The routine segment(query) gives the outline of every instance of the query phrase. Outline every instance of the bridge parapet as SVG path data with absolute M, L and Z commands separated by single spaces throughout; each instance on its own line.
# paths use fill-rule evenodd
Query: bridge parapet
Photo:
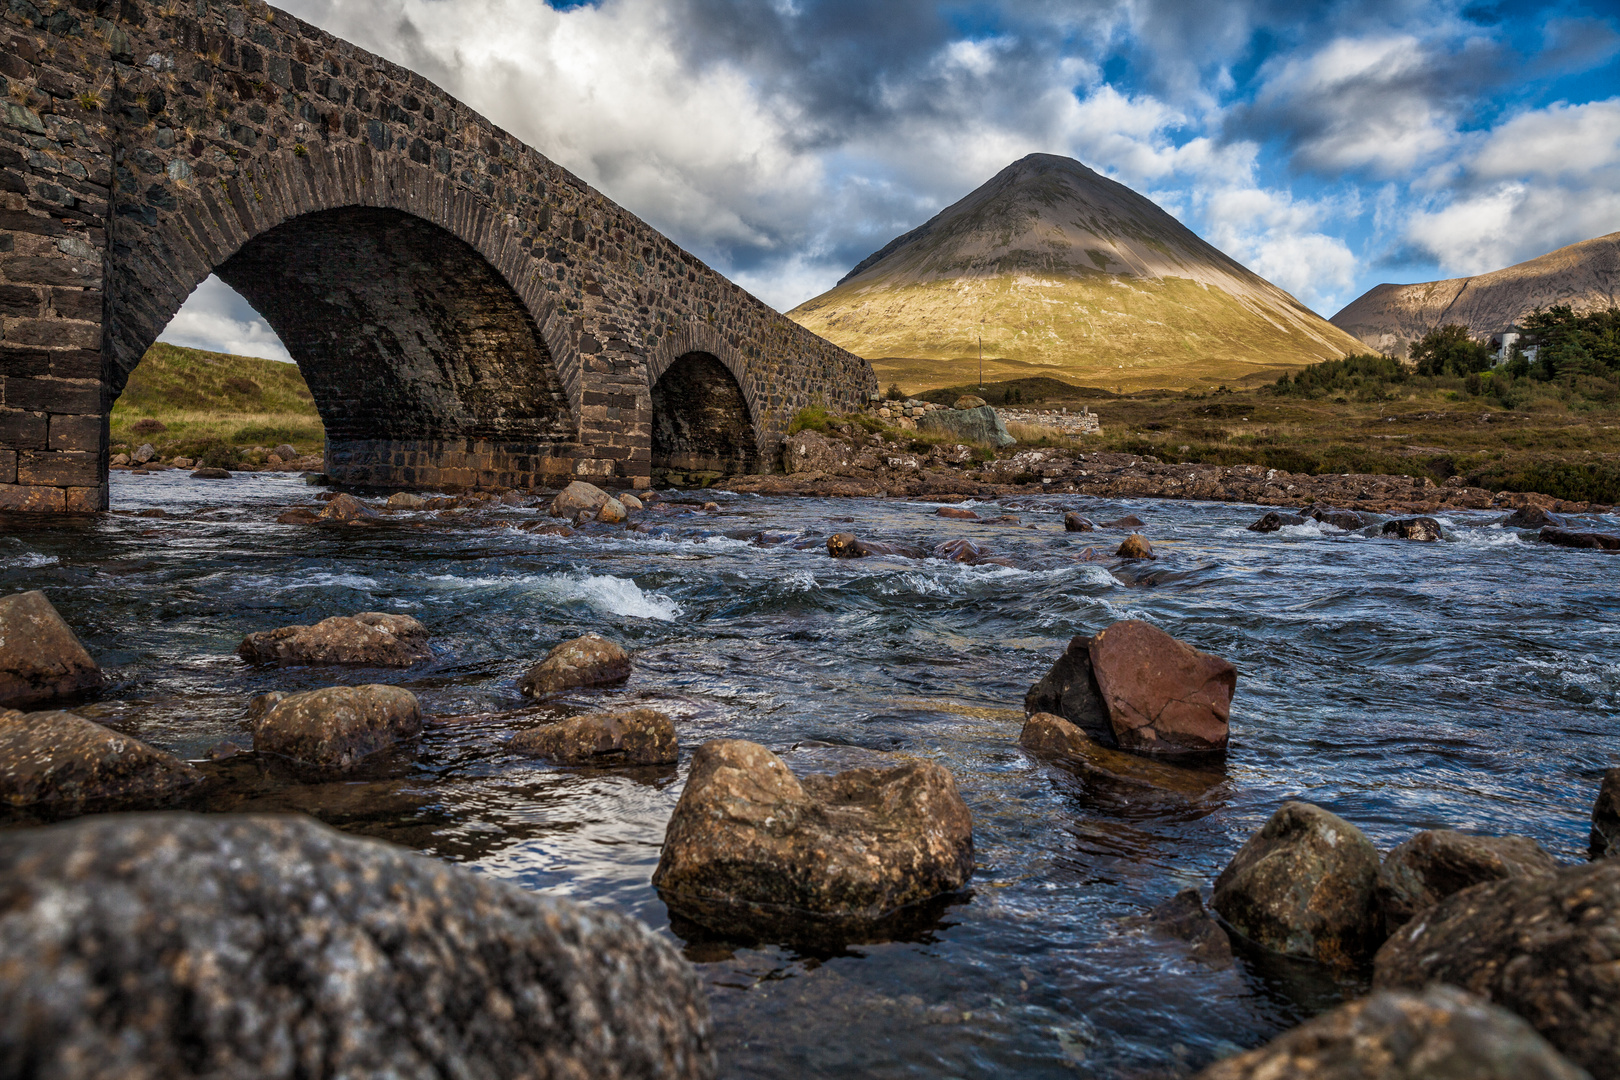
M 339 479 L 392 486 L 525 486 L 575 475 L 645 482 L 652 468 L 654 383 L 682 354 L 711 354 L 736 381 L 763 462 L 775 462 L 790 418 L 809 403 L 850 409 L 877 386 L 869 364 L 777 314 L 632 215 L 426 80 L 272 7 L 235 0 L 187 0 L 159 8 L 134 0 L 80 0 L 80 6 L 12 0 L 0 29 L 0 72 L 8 95 L 0 106 L 0 509 L 95 510 L 107 507 L 107 417 L 130 372 L 198 282 L 217 272 L 264 315 L 302 367 L 328 430 L 328 469 Z

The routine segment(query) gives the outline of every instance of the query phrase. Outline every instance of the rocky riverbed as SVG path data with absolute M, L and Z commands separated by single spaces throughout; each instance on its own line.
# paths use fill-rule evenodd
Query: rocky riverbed
M 722 1075 L 1186 1076 L 1366 991 L 1371 970 L 1284 962 L 1242 951 L 1224 965 L 1186 909 L 1184 938 L 1139 920 L 1189 887 L 1205 894 L 1286 800 L 1303 800 L 1350 822 L 1383 854 L 1432 829 L 1530 837 L 1560 864 L 1584 863 L 1601 775 L 1619 759 L 1620 662 L 1611 640 L 1618 609 L 1607 554 L 1540 543 L 1540 525 L 1504 525 L 1505 510 L 1430 510 L 1441 539 L 1426 543 L 1384 533 L 1387 511 L 1353 521 L 1292 514 L 1271 533 L 1249 530 L 1271 504 L 1099 497 L 1012 483 L 1002 498 L 762 498 L 721 487 L 661 493 L 613 524 L 551 516 L 549 496 L 338 499 L 287 474 L 201 479 L 175 471 L 113 478 L 115 513 L 96 520 L 6 521 L 0 528 L 0 595 L 42 589 L 100 666 L 103 684 L 70 703 L 78 713 L 184 760 L 206 779 L 177 796 L 192 810 L 296 811 L 542 892 L 636 915 L 694 962 L 708 994 Z M 883 941 L 841 947 L 718 933 L 671 914 L 652 881 L 698 747 L 717 738 L 763 745 L 802 781 L 852 769 L 915 765 L 946 769 L 972 817 L 972 873 L 964 890 Z M 1163 779 L 1164 764 L 1114 751 L 1078 768 L 1021 748 L 1026 694 L 1071 643 L 1125 619 L 1149 622 L 1236 669 L 1225 760 Z M 377 769 L 336 777 L 277 770 L 253 750 L 252 698 L 333 686 L 399 685 L 420 707 L 408 751 Z M 236 655 L 248 635 L 375 611 L 416 620 L 380 622 L 403 647 L 343 669 L 282 664 L 277 634 L 263 663 Z M 668 718 L 679 741 L 676 764 L 574 766 L 580 741 L 528 739 L 565 718 L 636 710 Z M 557 644 L 594 631 L 630 653 L 630 670 L 589 686 L 541 675 L 584 663 L 546 659 Z M 1353 1033 L 1384 1014 L 1472 1016 L 1477 1004 L 1394 998 L 1329 1025 Z M 834 559 L 827 541 L 844 534 L 904 551 Z M 1616 533 L 1620 520 L 1564 507 L 1571 531 Z M 1133 534 L 1151 541 L 1152 561 L 1113 554 Z M 1065 531 L 1067 512 L 1085 518 L 1091 532 Z M 209 758 L 227 740 L 246 752 Z M 1409 984 L 1390 966 L 1391 992 Z

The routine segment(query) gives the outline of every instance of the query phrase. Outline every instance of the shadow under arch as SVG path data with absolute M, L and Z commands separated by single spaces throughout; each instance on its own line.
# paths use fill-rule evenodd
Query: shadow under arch
M 734 475 L 758 472 L 761 460 L 756 423 L 744 390 L 732 371 L 710 352 L 692 350 L 677 357 L 654 381 L 651 390 L 651 467 L 654 471 L 711 472 Z

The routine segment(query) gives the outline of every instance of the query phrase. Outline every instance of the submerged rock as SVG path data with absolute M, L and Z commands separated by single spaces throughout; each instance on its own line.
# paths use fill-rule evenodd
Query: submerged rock
M 1064 516 L 1063 523 L 1066 532 L 1090 532 L 1095 530 L 1093 523 L 1075 511 L 1067 511 Z
M 132 736 L 121 734 L 70 712 L 48 711 L 29 713 L 0 709 L 0 799 L 13 806 L 112 799 L 129 800 L 164 796 L 203 780 L 202 774 L 183 761 Z
M 1371 954 L 1378 944 L 1378 921 L 1373 894 L 1380 864 L 1375 847 L 1356 826 L 1312 804 L 1292 801 L 1284 803 L 1258 832 L 1246 842 L 1215 882 L 1212 906 L 1236 930 L 1260 946 L 1278 953 L 1349 968 Z
M 1381 989 L 1418 988 L 1440 981 L 1474 992 L 1523 1017 L 1568 1058 L 1600 1080 L 1620 1078 L 1620 994 L 1616 988 L 1616 969 L 1620 962 L 1620 861 L 1605 859 L 1594 863 L 1562 868 L 1548 875 L 1517 876 L 1483 884 L 1453 894 L 1392 935 L 1375 957 L 1374 986 Z
M 617 524 L 623 522 L 628 517 L 628 512 L 625 506 L 616 498 L 608 498 L 596 511 L 596 520 L 605 524 Z
M 0 834 L 0 1043 L 31 1075 L 99 1077 L 562 1077 L 607 1080 L 634 1077 L 704 1080 L 716 1072 L 702 981 L 669 943 L 633 920 L 602 907 L 575 905 L 380 842 L 347 836 L 303 817 L 167 814 L 86 818 L 69 824 Z
M 1115 529 L 1130 529 L 1135 530 L 1145 527 L 1146 523 L 1136 515 L 1132 514 L 1124 516 L 1113 521 L 1103 523 L 1101 527 Z
M 1020 734 L 1020 744 L 1032 754 L 1059 762 L 1081 773 L 1107 782 L 1141 788 L 1145 787 L 1191 797 L 1202 796 L 1225 781 L 1225 776 L 1217 772 L 1184 768 L 1151 758 L 1132 754 L 1103 745 L 1077 726 L 1051 713 L 1038 712 L 1029 718 Z
M 1541 529 L 1537 538 L 1542 542 L 1565 547 L 1609 551 L 1620 551 L 1620 535 L 1606 534 L 1595 532 L 1580 532 L 1548 526 Z
M 575 480 L 566 486 L 553 500 L 550 510 L 551 516 L 573 519 L 582 511 L 589 511 L 594 514 L 610 497 L 607 492 L 589 483 Z
M 1601 783 L 1599 794 L 1593 808 L 1590 838 L 1590 857 L 1594 859 L 1612 857 L 1620 854 L 1620 768 L 1606 770 Z
M 871 556 L 897 556 L 915 559 L 927 558 L 927 552 L 917 545 L 862 541 L 851 533 L 837 533 L 827 539 L 828 554 L 835 558 L 855 558 Z
M 997 447 L 1012 446 L 1017 442 L 1007 431 L 995 409 L 987 405 L 972 408 L 929 411 L 917 420 L 918 430 L 942 432 L 962 442 L 975 442 Z
M 531 697 L 538 697 L 574 688 L 607 685 L 626 680 L 631 672 L 630 655 L 618 645 L 592 632 L 555 646 L 542 661 L 532 666 L 519 682 L 519 691 Z
M 1141 559 L 1148 560 L 1155 559 L 1156 555 L 1146 537 L 1139 534 L 1133 533 L 1125 538 L 1116 551 L 1116 557 L 1127 559 Z
M 1456 892 L 1475 884 L 1521 875 L 1543 875 L 1552 873 L 1561 865 L 1532 838 L 1521 836 L 1473 836 L 1449 830 L 1422 831 L 1391 850 L 1384 858 L 1378 874 L 1376 892 L 1388 932 L 1392 932 L 1423 911 Z
M 907 905 L 962 888 L 973 870 L 972 820 L 949 771 L 933 762 L 909 762 L 890 769 L 858 768 L 832 775 L 795 776 L 780 759 L 763 746 L 738 739 L 703 743 L 694 756 L 685 790 L 670 822 L 653 882 L 669 907 L 714 930 L 773 917 L 854 927 L 876 921 Z
M 282 524 L 310 525 L 315 524 L 321 519 L 316 511 L 306 507 L 293 507 L 284 511 L 275 518 L 276 522 Z
M 1417 993 L 1385 991 L 1345 1004 L 1281 1035 L 1263 1047 L 1220 1061 L 1197 1074 L 1196 1080 L 1590 1080 L 1588 1074 L 1568 1061 L 1520 1017 L 1451 986 L 1434 986 Z
M 42 591 L 37 590 L 0 597 L 0 706 L 32 704 L 101 687 L 103 677 L 97 665 Z
M 1115 623 L 1091 638 L 1088 651 L 1097 691 L 1108 712 L 1113 733 L 1123 749 L 1159 753 L 1217 752 L 1227 746 L 1231 704 L 1237 672 L 1229 662 L 1191 647 L 1146 622 L 1131 620 Z
M 237 650 L 239 656 L 252 663 L 405 667 L 432 658 L 427 628 L 412 616 L 363 611 L 353 616 L 332 616 L 312 626 L 294 625 L 247 635 Z
M 194 470 L 190 475 L 194 479 L 231 479 L 231 473 L 224 468 L 212 467 L 203 467 Z
M 936 509 L 936 516 L 947 518 L 965 520 L 977 520 L 979 515 L 974 511 L 963 508 L 943 506 Z
M 391 494 L 387 500 L 387 506 L 392 509 L 415 510 L 424 508 L 427 504 L 428 500 L 414 493 L 405 491 L 399 491 Z
M 319 521 L 327 523 L 346 524 L 364 523 L 377 520 L 379 516 L 376 510 L 352 496 L 345 493 L 339 493 L 326 502 L 325 507 L 318 516 Z
M 1320 523 L 1327 524 L 1345 531 L 1354 531 L 1366 527 L 1368 521 L 1362 514 L 1352 511 L 1312 509 L 1307 516 Z
M 1091 637 L 1079 635 L 1074 637 L 1046 675 L 1028 690 L 1024 704 L 1026 717 L 1042 713 L 1055 714 L 1081 729 L 1092 738 L 1106 745 L 1118 745 L 1107 707 L 1095 682 L 1090 655 Z
M 514 750 L 560 764 L 575 765 L 633 765 L 674 764 L 678 759 L 678 743 L 674 726 L 667 715 L 657 710 L 641 708 L 577 716 L 516 734 L 510 744 Z
M 1189 944 L 1189 957 L 1216 970 L 1229 968 L 1233 961 L 1231 943 L 1225 931 L 1205 908 L 1197 888 L 1187 888 L 1152 909 L 1144 915 L 1121 919 L 1121 925 L 1129 928 L 1142 929 L 1155 936 L 1183 941 Z
M 1295 515 L 1278 513 L 1273 511 L 1267 513 L 1254 523 L 1247 527 L 1249 531 L 1260 533 L 1269 533 L 1278 531 L 1285 526 L 1301 525 L 1305 524 L 1305 518 Z
M 1439 523 L 1433 517 L 1419 517 L 1387 521 L 1382 525 L 1382 535 L 1394 535 L 1400 539 L 1427 542 L 1441 541 L 1443 534 Z
M 299 763 L 325 769 L 349 770 L 360 765 L 370 756 L 394 748 L 420 735 L 423 726 L 420 705 L 413 694 L 400 687 L 373 684 L 354 687 L 331 687 L 287 695 L 272 703 L 253 723 L 253 744 L 255 751 L 280 755 Z
M 1538 506 L 1529 505 L 1515 510 L 1504 518 L 1500 523 L 1505 528 L 1539 529 L 1545 526 L 1563 527 L 1562 519 Z

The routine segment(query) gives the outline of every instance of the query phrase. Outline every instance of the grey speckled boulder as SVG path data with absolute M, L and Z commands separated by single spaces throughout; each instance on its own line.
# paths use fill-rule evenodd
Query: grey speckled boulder
M 35 590 L 0 598 L 0 706 L 20 706 L 96 688 L 103 684 L 99 668 L 43 592 Z
M 26 713 L 0 709 L 0 800 L 15 806 L 108 799 L 142 799 L 168 795 L 203 780 L 202 774 L 177 757 L 69 712 L 53 711 Z
M 1438 981 L 1462 987 L 1524 1017 L 1553 1045 L 1600 1080 L 1620 1079 L 1620 860 L 1608 859 L 1560 869 L 1550 875 L 1518 876 L 1463 889 L 1417 917 L 1391 936 L 1376 955 L 1374 985 L 1380 988 L 1419 988 Z
M 306 765 L 342 770 L 357 766 L 369 756 L 393 748 L 419 735 L 422 729 L 421 711 L 415 695 L 402 688 L 376 684 L 353 687 L 331 687 L 278 697 L 253 722 L 254 750 L 279 755 Z
M 1211 905 L 1232 927 L 1257 944 L 1278 953 L 1346 967 L 1365 959 L 1377 945 L 1379 922 L 1374 905 L 1374 888 L 1379 866 L 1378 852 L 1356 826 L 1312 804 L 1291 801 L 1283 804 L 1245 844 L 1215 882 Z
M 727 913 L 772 912 L 791 917 L 809 915 L 855 923 L 879 920 L 904 906 L 959 889 L 973 872 L 972 818 L 949 771 L 934 762 L 908 762 L 891 769 L 857 768 L 831 775 L 796 777 L 781 759 L 761 745 L 741 740 L 716 740 L 703 744 L 695 753 L 686 787 L 671 819 L 653 882 L 671 908 L 711 927 Z
M 311 626 L 297 625 L 249 634 L 238 647 L 238 655 L 249 662 L 273 664 L 351 665 L 403 667 L 432 658 L 427 628 L 412 616 L 364 611 L 354 616 L 332 616 Z
M 1420 994 L 1382 992 L 1342 1006 L 1284 1034 L 1263 1047 L 1220 1062 L 1199 1073 L 1195 1080 L 1589 1080 L 1588 1074 L 1563 1057 L 1519 1017 L 1454 988 L 1436 985 Z
M 715 1074 L 705 993 L 692 968 L 665 942 L 637 922 L 608 910 L 552 899 L 379 842 L 353 838 L 299 817 L 150 814 L 91 818 L 49 828 L 0 833 L 0 1075 L 107 1080 L 370 1077 L 440 1080 L 445 1077 L 704 1078 Z
M 917 420 L 919 430 L 940 432 L 960 441 L 975 442 L 996 447 L 1012 446 L 1017 442 L 1007 431 L 995 409 L 987 404 L 973 408 L 930 411 Z
M 678 742 L 673 723 L 666 714 L 652 709 L 643 708 L 578 716 L 518 733 L 510 743 L 514 750 L 560 764 L 577 765 L 631 765 L 674 764 L 678 758 Z
M 1377 892 L 1387 930 L 1391 932 L 1449 895 L 1473 885 L 1517 875 L 1549 874 L 1559 868 L 1559 862 L 1533 839 L 1521 836 L 1473 836 L 1449 830 L 1430 830 L 1419 833 L 1391 850 L 1385 857 L 1378 873 Z
M 592 632 L 555 646 L 542 661 L 532 666 L 519 682 L 520 692 L 532 697 L 539 697 L 574 688 L 606 685 L 626 680 L 631 672 L 630 655 L 618 645 Z

